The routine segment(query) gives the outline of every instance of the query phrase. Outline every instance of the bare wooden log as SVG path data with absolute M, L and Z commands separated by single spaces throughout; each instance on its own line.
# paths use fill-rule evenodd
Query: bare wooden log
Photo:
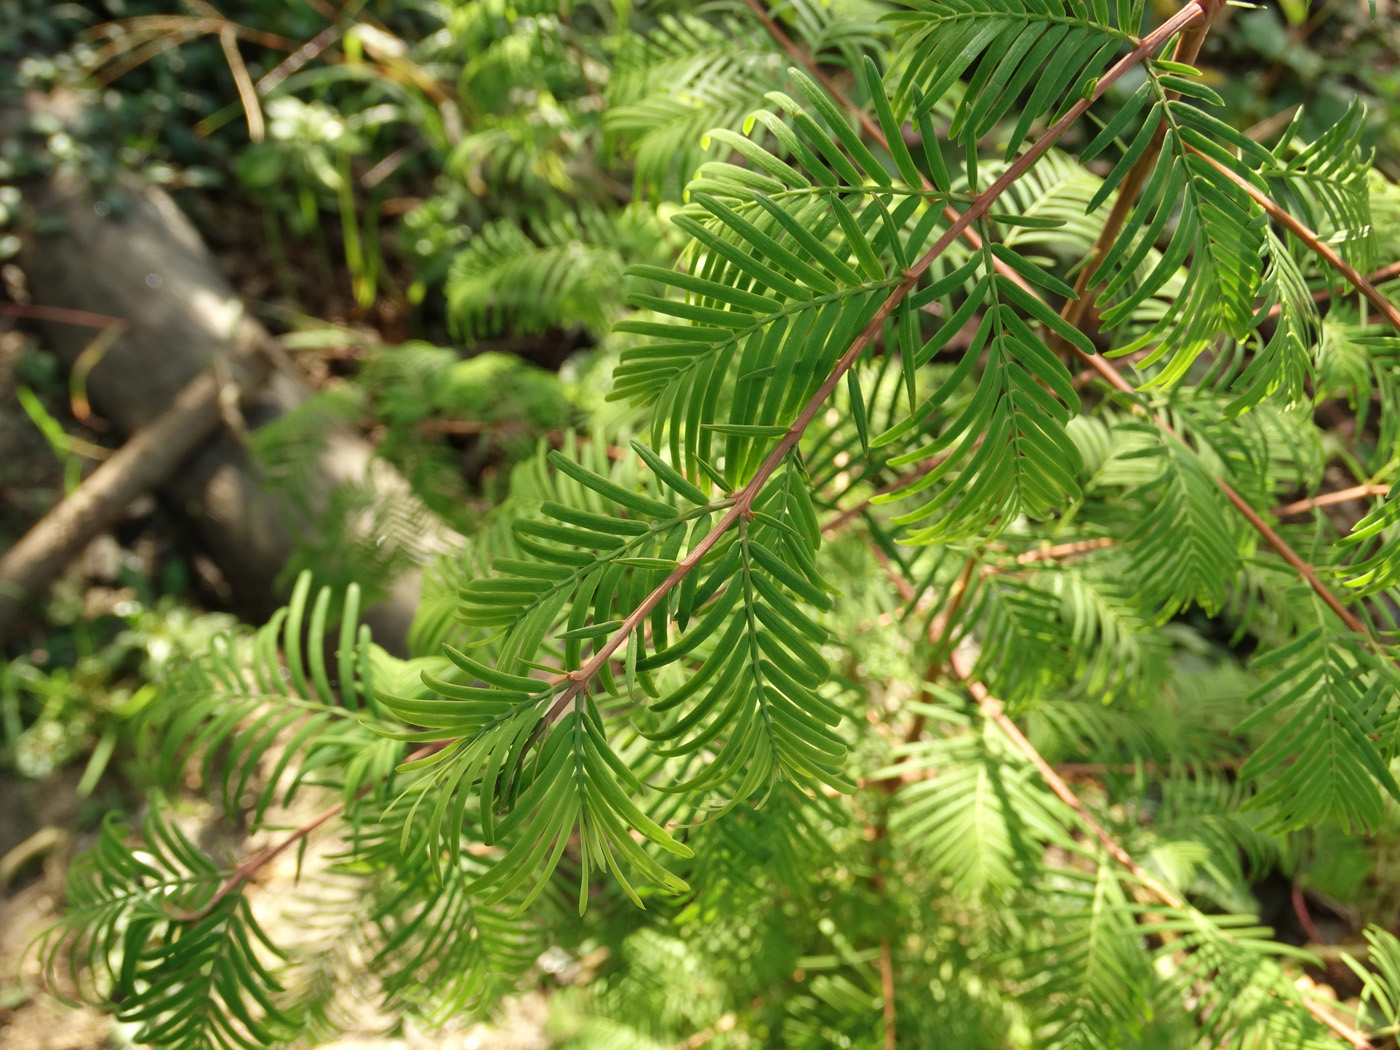
M 95 537 L 115 524 L 130 501 L 164 483 L 186 457 L 220 428 L 219 383 L 213 374 L 205 373 L 195 378 L 160 417 L 143 427 L 81 483 L 80 487 L 54 507 L 0 558 L 0 639 L 4 638 L 23 611 L 25 602 L 42 591 Z
M 167 194 L 131 180 L 101 193 L 73 180 L 52 179 L 23 187 L 28 227 L 18 260 L 36 304 L 121 318 L 129 323 L 86 377 L 91 405 L 125 435 L 161 418 L 201 373 L 224 379 L 227 388 L 249 391 L 239 411 L 249 429 L 269 422 L 306 400 L 311 392 L 296 376 L 268 361 L 269 334 L 246 313 L 198 235 Z M 297 533 L 312 526 L 304 507 L 324 506 L 331 490 L 340 482 L 366 483 L 386 505 L 408 506 L 417 502 L 406 480 L 373 456 L 373 449 L 348 430 L 330 432 L 306 487 L 293 496 L 268 485 L 251 462 L 241 441 L 219 425 L 219 408 L 202 401 L 211 431 L 223 431 L 189 457 L 168 456 L 160 495 L 193 518 L 204 544 L 230 583 L 238 610 L 253 619 L 265 616 L 282 600 L 274 585 L 295 549 Z M 365 614 L 378 642 L 393 651 L 403 651 L 422 581 L 416 568 L 394 581 L 391 594 Z M 424 509 L 412 516 L 421 526 L 413 536 L 386 536 L 386 543 L 406 546 L 416 563 L 458 546 L 463 540 Z M 71 367 L 91 340 L 91 330 L 52 321 L 43 325 L 46 341 Z M 131 486 L 113 484 L 107 505 Z M 150 485 L 158 463 L 142 474 Z

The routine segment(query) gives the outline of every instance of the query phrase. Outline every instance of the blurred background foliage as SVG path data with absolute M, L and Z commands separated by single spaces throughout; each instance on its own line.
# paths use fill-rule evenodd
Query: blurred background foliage
M 741 3 L 527 0 L 0 0 L 0 109 L 39 93 L 55 99 L 0 141 L 0 262 L 18 249 L 18 181 L 49 171 L 74 171 L 106 190 L 103 207 L 122 208 L 121 171 L 167 188 L 198 225 L 253 310 L 276 331 L 317 394 L 305 407 L 255 434 L 253 448 L 271 483 L 291 486 L 329 423 L 351 426 L 407 477 L 427 506 L 462 532 L 477 532 L 541 448 L 571 442 L 605 401 L 607 366 L 624 337 L 606 334 L 634 281 L 622 274 L 631 263 L 668 264 L 680 242 L 668 219 L 707 151 L 700 137 L 713 126 L 738 128 L 764 90 L 785 86 L 785 67 Z M 548 1036 L 565 1048 L 724 1044 L 737 1016 L 769 1046 L 868 1046 L 859 1019 L 879 1010 L 880 969 L 853 917 L 824 911 L 868 882 L 859 829 L 834 812 L 793 797 L 739 820 L 761 842 L 765 821 L 800 818 L 832 852 L 815 875 L 779 855 L 754 876 L 754 902 L 782 899 L 781 909 L 695 911 L 666 923 L 604 899 L 570 927 L 562 919 L 532 978 L 556 990 Z M 231 618 L 220 612 L 218 578 L 162 508 L 145 504 L 54 591 L 43 633 L 9 646 L 0 674 L 3 775 L 46 784 L 63 768 L 77 797 L 105 797 L 71 819 L 80 834 L 128 793 L 121 769 L 143 704 Z M 1389 3 L 1373 23 L 1364 0 L 1286 1 L 1237 8 L 1209 40 L 1201 61 L 1233 124 L 1267 139 L 1301 109 L 1307 139 L 1340 121 L 1357 98 L 1367 106 L 1365 140 L 1388 178 L 1400 181 L 1400 26 Z M 26 331 L 0 331 L 0 546 L 10 543 L 113 442 L 78 411 L 54 359 Z M 1266 919 L 1303 941 L 1290 910 L 1295 871 L 1340 914 L 1393 917 L 1400 905 L 1395 825 L 1369 841 L 1296 835 L 1282 857 L 1262 849 L 1252 875 Z M 1032 1026 L 981 976 L 997 946 L 977 943 L 952 902 L 946 909 L 904 915 L 941 963 L 925 1003 L 905 1005 L 904 1031 L 941 1031 L 951 1045 L 1004 1045 Z M 792 0 L 773 8 L 805 49 L 835 69 L 887 32 L 876 0 Z M 325 514 L 297 565 L 326 574 L 358 497 L 351 488 Z M 1224 622 L 1192 624 L 1219 645 L 1202 650 L 1201 675 L 1238 674 Z M 450 573 L 426 601 L 424 639 L 440 641 L 454 590 Z M 1045 750 L 1106 730 L 1086 715 L 1083 725 L 1031 727 Z M 1139 1045 L 1156 1045 L 1182 1007 L 1165 1002 Z M 907 656 L 872 645 L 862 669 L 899 668 Z M 609 406 L 609 431 L 627 432 L 627 409 Z M 1120 100 L 1138 86 L 1130 76 L 1114 88 Z

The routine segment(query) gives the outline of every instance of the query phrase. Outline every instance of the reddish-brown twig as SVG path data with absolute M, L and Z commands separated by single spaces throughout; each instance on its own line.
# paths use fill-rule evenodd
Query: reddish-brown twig
M 1371 272 L 1365 279 L 1373 285 L 1378 286 L 1392 280 L 1400 278 L 1400 260 Z M 1332 288 L 1321 288 L 1312 293 L 1313 300 L 1319 303 L 1326 302 L 1332 295 Z M 1272 319 L 1280 316 L 1284 307 L 1284 303 L 1275 303 L 1266 314 L 1266 318 Z
M 1312 943 L 1325 946 L 1328 942 L 1317 927 L 1311 916 L 1305 900 L 1302 882 L 1296 877 L 1293 882 L 1291 897 L 1295 914 L 1299 921 L 1300 925 Z
M 1098 822 L 1055 770 L 1043 757 L 1010 717 L 1005 714 L 1003 706 L 973 675 L 972 663 L 966 655 L 955 651 L 951 661 L 954 671 L 977 701 L 981 712 L 997 725 L 1016 748 L 1037 770 L 1055 795 L 1070 808 L 1109 854 L 1164 903 L 1176 909 L 1183 909 L 1187 906 L 1183 899 L 1140 865 Z
M 1069 542 L 1043 547 L 1017 555 L 1015 561 L 1016 566 L 1025 566 L 1044 561 L 1059 561 L 1079 555 L 1116 546 L 1118 541 L 1109 537 L 1100 537 L 1091 539 Z M 1009 566 L 983 566 L 982 573 L 984 577 L 996 575 L 1011 571 Z
M 1083 824 L 1110 855 L 1161 901 L 1174 909 L 1183 910 L 1188 906 L 1181 897 L 1144 869 L 1090 813 L 1057 772 L 1043 757 L 1015 723 L 1004 711 L 1003 704 L 973 677 L 971 664 L 962 654 L 954 653 L 953 668 L 977 701 L 981 712 L 996 724 L 1016 748 L 1037 770 L 1055 795 L 1074 811 Z M 1373 1045 L 1364 1034 L 1329 1013 L 1304 995 L 1300 995 L 1300 1002 L 1313 1017 L 1358 1050 L 1374 1050 Z
M 132 322 L 122 318 L 86 311 L 28 303 L 0 302 L 0 314 L 106 330 L 113 329 L 124 332 L 130 330 L 133 326 Z
M 872 505 L 876 497 L 894 492 L 922 476 L 942 462 L 945 457 L 932 457 L 916 465 L 915 469 L 904 474 L 877 489 L 857 505 L 837 514 L 821 528 L 824 533 L 834 533 L 839 531 L 851 521 L 860 516 Z
M 1044 758 L 1005 711 L 1001 701 L 992 695 L 974 676 L 974 667 L 968 655 L 955 650 L 950 657 L 951 668 L 977 701 L 982 714 L 997 725 L 1016 749 L 1034 766 L 1055 795 L 1074 812 L 1084 826 L 1113 858 L 1134 876 L 1136 880 L 1162 902 L 1175 909 L 1184 909 L 1188 906 L 1182 898 L 1140 865 L 1088 810 L 1057 771 Z M 1363 1033 L 1348 1025 L 1302 995 L 1300 1000 L 1305 1009 L 1330 1030 L 1351 1044 L 1355 1050 L 1375 1050 Z M 911 601 L 914 589 L 893 564 L 884 558 L 882 564 L 899 592 Z
M 1142 188 L 1155 166 L 1166 137 L 1168 123 L 1165 113 L 1160 119 L 1152 140 L 1130 169 L 1119 188 L 1111 210 L 1075 281 L 1075 297 L 1067 300 L 1061 310 L 1061 316 L 1073 327 L 1080 328 L 1095 302 L 1091 289 L 1100 262 L 1118 239 L 1121 229 Z M 1216 3 L 1209 17 L 1181 34 L 1173 54 L 1173 61 L 1193 64 L 1220 4 Z M 1069 347 L 1068 341 L 1057 339 L 1056 344 L 1063 350 Z M 1165 95 L 1168 99 L 1179 97 L 1179 92 L 1169 91 Z
M 1177 763 L 1170 762 L 1118 763 L 1071 763 L 1056 763 L 1055 769 L 1063 776 L 1100 777 L 1110 775 L 1132 775 L 1139 772 L 1149 775 L 1168 774 Z M 1178 763 L 1187 769 L 1195 767 L 1222 770 L 1237 769 L 1244 761 L 1237 758 L 1221 758 L 1205 764 L 1188 760 Z
M 1088 810 L 1057 771 L 1044 758 L 1010 717 L 1006 715 L 1002 703 L 975 677 L 972 661 L 965 653 L 955 650 L 949 659 L 952 669 L 977 702 L 981 713 L 998 727 L 1012 744 L 1034 767 L 1054 794 L 1074 812 L 1083 825 L 1105 850 L 1143 886 L 1162 902 L 1175 909 L 1183 910 L 1188 906 L 1181 897 L 1140 865 Z M 1306 1010 L 1330 1030 L 1351 1044 L 1355 1050 L 1375 1050 L 1363 1033 L 1348 1025 L 1302 995 L 1299 1000 Z M 886 560 L 884 566 L 901 594 L 912 593 L 913 589 L 892 564 Z
M 210 899 L 197 909 L 189 911 L 171 909 L 168 914 L 172 920 L 180 922 L 195 922 L 210 914 L 221 901 L 239 889 L 278 856 L 307 837 L 317 829 L 341 813 L 346 808 L 343 800 L 325 809 L 274 844 L 242 860 L 219 887 Z M 360 791 L 364 794 L 368 789 L 368 785 Z
M 880 943 L 880 965 L 882 996 L 882 1008 L 884 1024 L 885 1050 L 896 1050 L 897 1044 L 894 971 L 891 947 L 888 937 L 883 937 Z
M 862 127 L 863 132 L 889 152 L 889 143 L 882 129 L 861 107 L 857 106 L 821 68 L 817 62 L 794 43 L 758 0 L 744 0 L 777 43 L 809 72 L 837 102 L 854 115 Z M 1035 288 L 1021 274 L 998 258 L 993 261 L 997 272 L 1031 294 L 1037 294 Z M 962 239 L 975 251 L 982 249 L 983 241 L 975 229 L 967 228 L 961 232 Z M 960 215 L 951 204 L 943 207 L 943 215 L 950 222 L 956 222 Z M 927 178 L 922 178 L 922 189 L 932 192 L 935 188 Z
M 1391 485 L 1371 484 L 1362 484 L 1281 505 L 1272 510 L 1272 516 L 1280 518 L 1302 514 L 1317 508 L 1363 499 L 1387 495 L 1391 489 Z

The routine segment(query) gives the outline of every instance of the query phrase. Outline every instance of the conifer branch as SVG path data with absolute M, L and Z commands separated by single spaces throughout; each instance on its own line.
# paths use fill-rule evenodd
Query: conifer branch
M 207 902 L 199 908 L 191 911 L 171 910 L 167 915 L 176 922 L 194 923 L 210 914 L 221 901 L 239 889 L 285 851 L 308 837 L 313 832 L 343 812 L 346 803 L 342 800 L 325 809 L 274 844 L 255 853 L 240 862 Z M 368 790 L 368 784 L 361 792 Z
M 1030 565 L 1043 561 L 1059 561 L 1082 554 L 1115 546 L 1117 541 L 1110 537 L 1096 538 L 1069 542 L 1043 547 L 1017 555 L 1014 563 L 1018 566 Z M 987 566 L 981 570 L 984 577 L 1012 571 L 1007 567 Z
M 1078 100 L 953 221 L 923 256 L 906 270 L 900 283 L 896 285 L 747 483 L 733 495 L 734 502 L 714 526 L 623 621 L 619 627 L 582 667 L 567 674 L 570 681 L 544 716 L 543 725 L 553 724 L 584 692 L 592 680 L 670 592 L 694 571 L 729 529 L 752 514 L 752 506 L 766 483 L 799 441 L 843 377 L 880 333 L 899 303 L 955 239 L 990 211 L 994 203 L 1051 147 L 1108 88 L 1178 32 L 1207 16 L 1207 8 L 1216 0 L 1191 0 L 1099 78 L 1091 94 Z
M 1215 481 L 1229 501 L 1276 552 L 1288 562 L 1348 628 L 1375 644 L 1374 639 L 1363 623 L 1332 594 L 1313 568 L 1296 553 L 1223 478 L 1215 477 Z M 1191 30 L 1188 36 L 1198 36 L 1206 30 L 1222 5 L 1221 0 L 1193 0 L 1146 37 L 1137 47 L 1102 77 L 1093 94 L 1097 100 L 1104 88 L 1178 32 Z M 1285 226 L 1295 231 L 1324 256 L 1345 270 L 1340 271 L 1374 303 L 1383 304 L 1400 329 L 1400 313 L 1363 277 L 1347 265 L 1313 234 L 1274 203 L 1226 168 L 1220 168 L 1257 198 L 1263 197 Z M 1075 118 L 1087 108 L 1086 100 L 1080 100 L 1053 128 L 1048 131 L 1006 171 L 963 217 L 949 226 L 949 231 L 965 229 L 967 220 L 994 190 L 998 196 L 1009 186 L 1008 176 L 1014 174 L 1013 181 L 1028 169 L 1027 159 L 1036 160 L 1062 132 L 1068 119 Z M 781 45 L 813 72 L 846 108 L 857 115 L 866 129 L 888 147 L 879 129 L 870 118 L 821 73 L 815 62 L 798 48 L 767 15 L 757 0 L 746 0 Z M 1114 389 L 1136 400 L 1137 393 L 1116 368 L 1100 355 L 1089 355 L 1076 348 L 1076 352 Z M 1159 428 L 1185 445 L 1184 439 L 1159 415 L 1155 420 Z M 856 514 L 842 514 L 827 527 L 837 527 Z M 907 291 L 901 284 L 890 298 L 894 302 Z M 1197 39 L 1183 54 L 1194 54 L 1201 42 Z M 941 252 L 945 246 L 942 237 L 929 254 Z M 882 323 L 889 311 L 883 311 L 876 319 Z M 838 365 L 838 372 L 844 372 L 849 364 Z M 1030 293 L 1042 298 L 1036 290 Z
M 758 0 L 744 0 L 747 5 L 774 39 L 790 56 L 803 65 L 834 99 L 857 119 L 864 133 L 889 153 L 890 145 L 884 132 L 863 108 L 855 104 L 821 68 L 818 63 L 792 40 Z M 994 270 L 1029 294 L 1039 297 L 1039 291 L 1019 272 L 999 258 L 994 258 L 993 263 Z M 969 228 L 962 229 L 961 236 L 974 251 L 981 251 L 984 241 L 976 230 Z M 943 207 L 943 215 L 951 223 L 956 223 L 961 216 L 956 208 L 949 204 Z M 932 192 L 936 187 L 921 173 L 922 189 Z M 1197 0 L 1200 4 L 1217 3 L 1220 0 Z
M 1058 773 L 1044 758 L 1005 711 L 1001 701 L 990 694 L 984 685 L 973 677 L 973 668 L 963 653 L 953 653 L 952 664 L 955 672 L 978 702 L 979 710 L 996 724 L 1016 748 L 1037 770 L 1055 795 L 1071 808 L 1108 853 L 1163 903 L 1176 910 L 1186 910 L 1187 902 L 1141 866 L 1124 848 L 1091 814 Z M 1357 1050 L 1376 1050 L 1363 1033 L 1335 1017 L 1304 995 L 1300 995 L 1301 1004 L 1317 1020 Z
M 1299 556 L 1237 491 L 1221 478 L 1215 477 L 1215 482 L 1229 501 L 1256 531 L 1301 577 L 1350 630 L 1364 638 L 1371 646 L 1379 651 L 1379 646 L 1370 631 L 1362 621 L 1338 599 L 1320 578 L 1312 566 Z M 1184 440 L 1173 430 L 1164 427 L 1165 431 L 1185 444 Z
M 224 899 L 238 890 L 286 850 L 308 838 L 312 833 L 342 813 L 347 803 L 342 799 L 318 813 L 272 845 L 254 853 L 239 862 L 209 900 L 200 907 L 191 911 L 171 910 L 168 914 L 171 919 L 178 922 L 193 923 L 207 916 Z M 427 757 L 446 747 L 449 741 L 440 741 L 426 745 L 409 755 L 403 762 L 411 763 Z M 375 786 L 372 781 L 361 787 L 354 798 L 360 799 Z
M 898 491 L 936 467 L 945 460 L 947 456 L 934 456 L 920 463 L 912 470 L 901 475 L 877 489 L 854 506 L 838 513 L 822 526 L 822 533 L 837 533 L 850 522 L 864 514 L 873 504 L 876 497 Z
M 1363 637 L 1375 648 L 1377 643 L 1365 624 L 1333 594 L 1310 564 L 1303 560 L 1229 483 L 1218 475 L 1211 478 L 1228 500 L 1253 528 L 1297 573 L 1350 630 Z M 1116 390 L 1135 399 L 1138 394 L 1116 368 L 1100 355 L 1083 355 L 1089 365 Z M 1158 413 L 1154 418 L 1154 423 L 1161 431 L 1189 449 L 1189 443 Z
M 1188 147 L 1193 154 L 1200 157 L 1235 183 L 1262 207 L 1268 215 L 1295 236 L 1354 287 L 1396 330 L 1400 332 L 1400 310 L 1376 288 L 1372 281 L 1351 266 L 1314 231 L 1287 211 L 1267 194 L 1213 158 L 1193 148 Z
M 1165 113 L 1160 119 L 1152 140 L 1145 151 L 1132 166 L 1119 188 L 1113 206 L 1074 283 L 1075 298 L 1067 299 L 1060 314 L 1072 327 L 1081 328 L 1094 303 L 1092 284 L 1100 262 L 1116 242 L 1133 205 L 1156 164 L 1166 137 L 1168 123 Z M 1194 64 L 1206 35 L 1221 5 L 1217 3 L 1208 18 L 1184 31 L 1178 39 L 1172 60 L 1186 64 Z M 1070 347 L 1068 342 L 1050 333 L 1061 349 Z M 1167 91 L 1166 98 L 1171 99 L 1179 97 L 1179 92 Z
M 954 672 L 972 694 L 984 716 L 995 722 L 1016 748 L 1037 770 L 1055 795 L 1076 813 L 1084 825 L 1110 855 L 1165 904 L 1179 910 L 1187 907 L 1185 900 L 1143 868 L 1091 814 L 1056 771 L 1044 758 L 1005 711 L 1002 702 L 991 694 L 983 684 L 974 677 L 972 665 L 965 653 L 955 652 L 950 659 Z
M 974 668 L 965 653 L 955 650 L 948 661 L 954 673 L 971 693 L 984 717 L 994 722 L 1018 751 L 1034 766 L 1053 793 L 1078 816 L 1084 826 L 1116 861 L 1164 904 L 1176 910 L 1185 910 L 1188 906 L 1185 900 L 1140 865 L 1088 810 L 1054 767 L 1049 764 L 1010 717 L 1005 714 L 1004 706 L 974 675 Z M 1300 1000 L 1305 1009 L 1317 1020 L 1357 1050 L 1376 1050 L 1363 1033 L 1345 1023 L 1302 994 Z M 913 587 L 886 557 L 881 563 L 901 595 L 913 595 Z
M 1400 260 L 1381 267 L 1371 272 L 1365 279 L 1373 285 L 1378 286 L 1400 277 Z M 1314 301 L 1320 304 L 1328 301 L 1332 296 L 1332 289 L 1325 287 L 1312 292 L 1312 297 Z M 1275 303 L 1266 314 L 1266 318 L 1271 319 L 1278 318 L 1283 312 L 1283 303 Z
M 531 465 L 492 531 L 424 599 L 426 651 L 459 590 L 449 669 L 378 652 L 347 591 L 335 675 L 329 672 L 332 590 L 309 597 L 310 573 L 249 647 L 213 642 L 161 707 L 165 766 L 215 755 L 227 806 L 273 761 L 250 806 L 257 837 L 230 860 L 207 853 L 154 810 L 137 836 L 110 820 L 45 951 L 50 970 L 70 962 L 93 974 L 79 992 L 146 1026 L 136 1038 L 172 1048 L 278 1045 L 310 1024 L 335 1024 L 336 988 L 371 973 L 393 1012 L 443 1004 L 485 1011 L 537 962 L 540 928 L 521 914 L 576 866 L 581 914 L 601 872 L 639 908 L 654 890 L 703 920 L 617 962 L 652 979 L 588 1009 L 636 1011 L 638 996 L 671 998 L 699 963 L 735 966 L 730 999 L 662 1040 L 688 1050 L 739 1036 L 771 990 L 772 958 L 734 959 L 704 928 L 826 884 L 861 929 L 860 997 L 821 998 L 821 1025 L 895 1048 L 947 1012 L 906 989 L 956 987 L 926 949 L 969 920 L 995 931 L 983 904 L 1054 883 L 1035 921 L 988 970 L 987 1006 L 1051 1042 L 1122 1045 L 1164 994 L 1184 1000 L 1160 1019 L 1181 1042 L 1287 1038 L 1373 1050 L 1366 1011 L 1310 998 L 1255 915 L 1218 915 L 1201 900 L 1248 900 L 1252 863 L 1282 836 L 1336 816 L 1375 828 L 1400 786 L 1387 769 L 1374 714 L 1391 675 L 1369 599 L 1393 582 L 1393 509 L 1369 445 L 1341 490 L 1297 500 L 1284 475 L 1306 467 L 1325 419 L 1270 409 L 1309 390 L 1307 298 L 1368 292 L 1281 249 L 1284 226 L 1320 253 L 1327 245 L 1266 196 L 1275 178 L 1306 180 L 1285 202 L 1313 226 L 1354 230 L 1366 223 L 1358 112 L 1285 162 L 1195 104 L 1217 97 L 1187 69 L 1225 0 L 1190 0 L 1151 34 L 1142 9 L 1066 0 L 901 0 L 892 35 L 863 14 L 743 0 L 760 21 L 737 30 L 683 9 L 598 49 L 558 45 L 551 14 L 521 44 L 574 79 L 559 108 L 634 155 L 642 247 L 609 254 L 640 312 L 616 327 L 649 340 L 624 347 L 609 393 L 653 414 L 650 443 L 620 449 L 605 414 L 585 450 Z M 1217 682 L 1182 692 L 1181 718 L 1250 712 L 1242 723 L 1161 755 L 1127 711 L 1102 716 L 1079 700 L 1168 687 L 1182 673 L 1159 621 L 1194 602 L 1212 617 L 1249 576 L 1241 631 L 1259 634 L 1257 689 L 1215 708 Z M 267 968 L 253 895 L 329 827 L 336 841 L 392 796 L 401 771 L 415 800 L 347 839 L 336 947 L 309 967 Z M 1309 564 L 1281 538 L 1279 519 L 1366 498 L 1373 509 L 1345 538 L 1363 553 Z M 526 212 L 499 222 L 522 237 L 512 278 L 467 279 L 469 292 L 513 285 L 531 302 L 560 300 L 585 286 L 552 277 L 530 295 L 538 233 Z M 1051 145 L 1137 63 L 1149 79 L 1076 157 Z M 1316 353 L 1331 386 L 1367 396 L 1374 333 L 1346 332 Z M 269 821 L 281 780 L 317 769 L 347 770 L 314 817 Z M 1162 788 L 1161 835 L 1140 836 L 1115 819 L 1120 770 Z M 1047 763 L 1028 738 L 1026 702 L 1089 758 L 1111 739 L 1110 763 Z M 688 247 L 653 236 L 658 203 L 689 172 Z M 1184 371 L 1211 341 L 1249 329 L 1266 336 L 1252 362 L 1243 341 L 1205 377 Z M 1159 383 L 1183 382 L 1190 423 L 1134 384 L 1171 351 Z M 906 681 L 911 702 L 857 711 L 860 680 Z M 1206 149 L 1265 194 L 1252 201 L 1183 149 Z M 1112 362 L 1095 352 L 1125 319 L 1152 329 Z M 874 609 L 830 597 L 858 592 L 877 563 L 892 583 Z M 783 53 L 796 99 L 780 91 L 739 130 Z M 1102 180 L 1085 166 L 1131 127 L 1131 144 Z M 622 220 L 601 208 L 577 236 L 610 244 Z M 829 538 L 859 518 L 872 562 Z M 419 428 L 507 435 L 513 424 L 438 422 Z M 619 59 L 611 79 L 573 68 L 584 54 Z M 387 753 L 356 714 L 400 726 Z M 849 764 L 862 745 L 888 757 L 864 778 Z M 1400 400 L 1377 376 L 1384 434 Z M 825 40 L 856 44 L 852 81 Z M 897 644 L 867 651 L 861 637 L 877 623 Z M 700 130 L 734 151 L 706 164 Z M 1250 577 L 1240 533 L 1271 571 Z M 438 364 L 392 381 L 423 390 Z M 515 52 L 488 73 L 514 82 Z M 836 637 L 846 655 L 841 675 L 825 647 Z M 352 888 L 365 878 L 392 891 L 367 897 Z M 1307 616 L 1273 615 L 1301 594 Z M 816 931 L 791 947 L 826 953 Z M 1064 277 L 1063 245 L 1085 257 Z M 1074 378 L 1068 345 L 1089 364 Z M 1360 281 L 1400 277 L 1400 263 Z

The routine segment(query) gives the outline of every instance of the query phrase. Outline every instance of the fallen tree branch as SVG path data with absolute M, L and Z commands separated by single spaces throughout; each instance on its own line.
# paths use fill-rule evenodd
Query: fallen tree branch
M 161 415 L 139 430 L 70 494 L 49 511 L 0 558 L 0 639 L 4 639 L 32 597 L 42 591 L 94 538 L 114 525 L 134 498 L 162 485 L 185 459 L 221 427 L 220 384 L 213 372 L 204 372 L 192 380 Z
M 24 212 L 34 220 L 22 233 L 18 264 L 39 303 L 27 304 L 24 313 L 40 324 L 46 344 L 73 370 L 91 367 L 81 388 L 114 432 L 128 438 L 157 422 L 201 373 L 225 369 L 224 391 L 245 391 L 240 414 L 251 433 L 304 403 L 311 393 L 262 326 L 250 316 L 193 227 L 167 195 L 130 177 L 115 183 L 130 207 L 103 216 L 92 209 L 91 188 L 77 178 L 55 176 L 24 183 Z M 460 548 L 461 538 L 418 500 L 408 481 L 375 455 L 375 450 L 348 427 L 328 428 L 294 490 L 260 470 L 236 435 L 217 425 L 178 471 L 167 471 L 158 495 L 177 513 L 186 515 L 202 546 L 228 583 L 232 608 L 248 621 L 261 621 L 282 603 L 276 581 L 297 549 L 298 537 L 312 531 L 339 485 L 350 484 L 377 508 L 394 508 L 393 526 L 385 536 L 382 557 L 399 551 L 412 565 L 392 578 L 363 615 L 378 644 L 397 654 L 407 654 L 410 625 L 419 604 L 423 564 L 436 555 Z M 97 361 L 88 354 L 92 335 L 82 327 L 102 327 L 118 336 Z M 346 523 L 355 542 L 379 540 L 364 535 L 365 515 Z M 130 317 L 128 330 L 113 329 L 111 320 Z M 0 124 L 18 112 L 0 108 Z M 259 381 L 247 374 L 253 363 L 261 369 Z M 208 412 L 216 425 L 221 405 Z M 37 100 L 33 112 L 47 112 Z

